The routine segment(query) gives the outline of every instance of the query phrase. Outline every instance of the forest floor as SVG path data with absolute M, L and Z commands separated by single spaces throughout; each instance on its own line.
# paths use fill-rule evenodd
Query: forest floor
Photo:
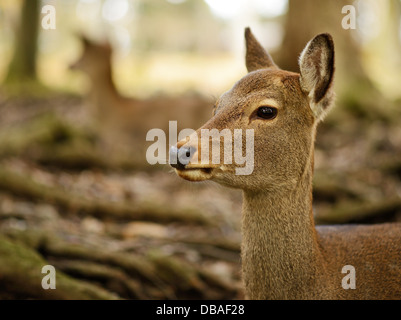
M 190 183 L 177 177 L 167 165 L 159 167 L 127 165 L 128 161 L 110 160 L 97 143 L 96 131 L 92 130 L 81 99 L 73 96 L 58 95 L 43 99 L 9 99 L 0 102 L 0 298 L 73 299 L 228 299 L 243 298 L 240 273 L 240 251 L 241 191 L 224 188 L 211 182 Z M 314 211 L 317 224 L 337 223 L 401 221 L 401 128 L 400 124 L 351 118 L 340 124 L 329 120 L 319 127 L 315 155 Z M 57 271 L 57 290 L 44 290 L 41 285 L 43 265 L 53 265 Z

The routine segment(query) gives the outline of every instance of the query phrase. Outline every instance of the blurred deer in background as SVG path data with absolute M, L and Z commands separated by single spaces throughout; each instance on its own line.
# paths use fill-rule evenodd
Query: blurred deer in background
M 242 229 L 243 237 L 242 249 L 243 277 L 246 296 L 251 299 L 401 299 L 401 223 L 371 225 L 315 226 L 312 211 L 312 183 L 314 160 L 314 144 L 317 125 L 325 116 L 333 104 L 334 48 L 332 37 L 328 34 L 320 34 L 308 43 L 299 58 L 300 74 L 280 70 L 247 27 L 245 34 L 246 42 L 246 65 L 249 73 L 235 84 L 232 89 L 222 95 L 216 103 L 213 117 L 187 139 L 181 141 L 170 150 L 170 158 L 176 160 L 171 164 L 179 176 L 190 181 L 212 180 L 223 185 L 243 189 Z M 202 145 L 197 138 L 202 129 L 232 130 L 237 129 L 254 129 L 254 169 L 251 175 L 235 175 L 236 164 L 214 163 L 210 158 L 202 161 Z M 355 268 L 356 287 L 351 289 L 344 285 L 343 267 L 349 265 Z M 243 154 L 246 150 L 243 142 L 241 147 Z M 225 159 L 221 149 L 220 159 Z
M 210 117 L 213 102 L 199 95 L 185 95 L 178 97 L 170 97 L 166 95 L 154 97 L 144 100 L 124 96 L 119 93 L 113 80 L 112 57 L 112 48 L 109 43 L 96 43 L 81 35 L 83 51 L 79 59 L 70 65 L 70 69 L 83 71 L 89 78 L 91 87 L 87 97 L 87 102 L 90 112 L 101 134 L 106 149 L 115 150 L 118 144 L 122 150 L 133 150 L 137 154 L 141 153 L 141 158 L 145 161 L 146 134 L 150 129 L 159 128 L 168 133 L 169 121 L 177 121 L 178 130 L 185 128 L 197 128 Z

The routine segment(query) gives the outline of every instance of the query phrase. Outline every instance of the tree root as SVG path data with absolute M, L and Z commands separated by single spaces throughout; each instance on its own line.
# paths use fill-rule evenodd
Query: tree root
M 144 256 L 133 253 L 106 251 L 70 243 L 58 236 L 40 231 L 9 231 L 5 234 L 15 242 L 37 255 L 36 250 L 50 262 L 44 264 L 50 263 L 57 269 L 78 281 L 90 282 L 96 286 L 103 287 L 106 292 L 115 292 L 115 297 L 121 297 L 131 299 L 147 299 L 151 298 L 170 299 L 189 297 L 200 299 L 229 299 L 235 297 L 238 293 L 238 286 L 229 283 L 199 266 L 191 264 L 181 259 L 156 251 L 150 252 Z M 39 274 L 38 277 L 44 276 Z
M 45 275 L 41 273 L 43 266 L 50 264 L 42 258 L 37 252 L 30 248 L 0 236 L 0 284 L 1 290 L 0 297 L 7 299 L 71 299 L 117 299 L 116 295 L 103 289 L 93 284 L 83 281 L 79 281 L 61 272 L 56 272 L 56 289 L 43 289 L 41 285 L 42 279 Z
M 373 221 L 382 219 L 389 221 L 387 216 L 401 211 L 401 199 L 397 198 L 384 200 L 375 203 L 347 202 L 342 203 L 332 208 L 320 211 L 318 213 L 315 218 L 317 224 L 336 224 L 358 222 L 364 221 L 365 222 Z
M 52 187 L 36 182 L 31 178 L 0 167 L 0 189 L 11 193 L 15 195 L 58 205 L 70 211 L 105 219 L 122 220 L 135 220 L 165 222 L 178 222 L 213 226 L 217 226 L 217 221 L 214 221 L 203 214 L 195 208 L 173 208 L 149 201 L 118 203 L 96 199 L 96 201 L 90 200 L 79 195 L 71 193 L 56 187 Z

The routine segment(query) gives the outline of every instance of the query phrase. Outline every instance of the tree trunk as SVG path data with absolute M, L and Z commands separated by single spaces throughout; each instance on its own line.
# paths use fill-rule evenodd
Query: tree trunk
M 22 5 L 21 10 L 19 26 L 16 32 L 14 54 L 12 58 L 6 79 L 6 82 L 11 83 L 19 82 L 23 81 L 36 80 L 36 67 L 37 45 L 38 32 L 39 14 L 39 0 L 25 0 Z
M 379 91 L 368 76 L 362 62 L 361 45 L 355 40 L 359 37 L 357 29 L 343 29 L 342 20 L 348 14 L 341 11 L 344 6 L 352 4 L 347 0 L 324 1 L 314 0 L 299 1 L 295 0 L 289 0 L 289 7 L 284 27 L 285 31 L 282 48 L 274 58 L 281 68 L 299 73 L 298 58 L 307 42 L 320 33 L 330 33 L 334 39 L 336 55 L 336 62 L 335 89 L 337 93 L 337 104 L 345 107 L 347 111 L 359 117 L 378 118 L 387 118 L 386 108 L 381 107 L 381 112 L 377 112 L 377 104 L 386 105 L 387 103 Z M 359 15 L 356 5 L 356 17 Z M 356 23 L 356 28 L 360 27 Z

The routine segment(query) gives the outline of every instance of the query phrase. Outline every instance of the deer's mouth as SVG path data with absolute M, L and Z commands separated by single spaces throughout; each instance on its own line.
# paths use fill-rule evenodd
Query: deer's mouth
M 213 177 L 213 173 L 215 168 L 211 167 L 200 167 L 188 166 L 183 169 L 174 169 L 177 174 L 177 175 L 184 179 L 191 181 L 203 181 L 211 179 Z

